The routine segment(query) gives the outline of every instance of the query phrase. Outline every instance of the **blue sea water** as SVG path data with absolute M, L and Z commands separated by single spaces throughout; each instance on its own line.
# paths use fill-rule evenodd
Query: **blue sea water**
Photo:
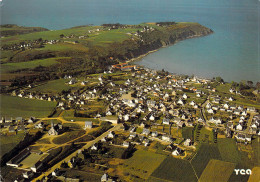
M 186 22 L 197 22 L 210 28 L 214 31 L 214 34 L 201 38 L 191 39 L 180 42 L 173 46 L 163 48 L 159 51 L 151 54 L 142 59 L 139 63 L 148 67 L 159 69 L 164 69 L 174 73 L 196 75 L 211 78 L 214 76 L 221 76 L 227 81 L 251 80 L 255 82 L 260 81 L 259 38 L 260 2 L 257 0 L 3 0 L 1 6 L 1 24 L 16 24 L 26 26 L 39 26 L 51 29 L 61 29 L 81 25 L 91 24 L 98 25 L 105 23 L 137 24 L 144 22 L 169 21 Z

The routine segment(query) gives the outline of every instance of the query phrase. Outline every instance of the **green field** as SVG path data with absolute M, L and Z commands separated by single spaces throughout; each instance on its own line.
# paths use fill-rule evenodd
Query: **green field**
M 218 149 L 222 158 L 222 160 L 229 162 L 239 163 L 241 161 L 240 156 L 240 152 L 238 150 L 234 139 L 230 138 L 219 138 L 218 141 L 217 146 L 218 144 Z
M 65 83 L 69 82 L 69 80 L 63 79 L 59 79 L 57 80 L 48 81 L 48 82 L 43 84 L 39 86 L 37 86 L 29 90 L 33 91 L 37 91 L 43 93 L 54 93 L 54 94 L 62 92 L 64 90 L 69 90 L 71 87 Z
M 202 174 L 200 178 L 199 179 L 200 182 L 226 182 L 230 179 L 229 178 L 233 172 L 236 165 L 233 163 L 216 160 L 212 159 L 213 160 L 210 160 L 208 164 Z
M 25 134 L 24 132 L 19 132 L 15 135 L 7 136 L 0 136 L 0 157 L 4 156 L 3 155 L 11 150 L 24 138 Z
M 190 163 L 186 160 L 177 159 L 171 156 L 169 156 L 162 162 L 158 168 L 154 171 L 149 179 L 149 181 L 158 181 L 158 179 L 160 179 L 168 181 L 182 181 L 193 182 L 197 181 L 197 179 Z
M 53 139 L 53 143 L 56 144 L 62 144 L 68 142 L 81 136 L 85 134 L 85 130 L 72 130 L 74 131 L 70 131 L 62 134 L 63 135 L 57 136 Z
M 16 71 L 22 69 L 33 69 L 37 67 L 38 66 L 42 66 L 47 67 L 58 63 L 56 60 L 60 58 L 51 58 L 47 59 L 37 60 L 25 62 L 10 63 L 6 63 L 1 65 L 1 71 L 2 73 Z
M 53 110 L 56 105 L 56 102 L 43 101 L 39 100 L 22 98 L 9 96 L 5 95 L 0 95 L 1 105 L 1 109 L 0 114 L 1 116 L 14 117 L 27 117 L 27 118 L 32 116 L 35 117 L 45 117 L 49 115 Z
M 190 139 L 194 138 L 192 137 L 192 133 L 193 127 L 185 127 L 183 128 L 182 129 L 182 136 L 183 138 L 188 139 L 189 138 Z
M 221 156 L 219 152 L 218 147 L 216 144 L 208 145 L 210 144 L 201 144 L 201 146 L 199 148 L 197 153 L 191 162 L 199 178 L 200 176 L 210 160 L 212 159 L 216 159 L 221 160 Z
M 163 162 L 166 157 L 166 156 L 154 153 L 149 151 L 139 150 L 135 152 L 133 156 L 124 163 L 124 171 L 129 172 L 129 173 L 140 177 L 144 179 L 147 179 L 159 165 Z

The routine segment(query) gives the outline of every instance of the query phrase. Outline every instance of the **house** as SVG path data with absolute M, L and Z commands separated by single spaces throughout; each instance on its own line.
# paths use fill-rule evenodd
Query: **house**
M 35 163 L 31 168 L 31 169 L 34 173 L 39 172 L 40 168 L 42 168 L 43 164 L 41 161 L 39 161 Z
M 101 178 L 101 182 L 113 182 L 113 180 L 108 176 L 109 175 L 105 173 Z
M 131 139 L 135 138 L 137 134 L 134 132 L 130 132 L 129 139 Z
M 227 123 L 227 127 L 231 129 L 233 129 L 233 123 L 234 122 L 230 121 Z
M 35 174 L 31 171 L 27 171 L 23 173 L 23 177 L 27 179 L 29 179 Z
M 150 142 L 149 139 L 145 139 L 144 142 L 143 140 L 144 146 L 148 146 Z
M 177 104 L 182 105 L 184 105 L 184 103 L 182 99 L 179 99 L 177 102 Z
M 229 104 L 226 103 L 222 106 L 226 109 L 229 109 Z
M 28 123 L 34 123 L 36 121 L 35 117 L 30 117 L 28 121 Z
M 172 142 L 172 140 L 171 136 L 167 135 L 162 135 L 162 140 L 166 142 Z
M 184 143 L 184 146 L 191 146 L 192 142 L 191 144 L 191 139 L 186 139 Z
M 107 138 L 114 138 L 115 135 L 114 132 L 110 131 L 108 135 L 107 134 Z
M 206 111 L 210 114 L 214 114 L 214 110 L 210 108 L 211 109 L 209 109 Z
M 25 130 L 25 126 L 23 125 L 18 125 L 17 127 L 17 131 L 24 131 Z
M 61 171 L 59 168 L 56 168 L 51 174 L 53 175 L 51 176 L 56 176 L 56 177 L 61 175 L 62 172 Z
M 207 109 L 211 108 L 211 104 L 209 103 L 207 103 L 206 107 Z
M 189 105 L 194 106 L 196 103 L 193 101 L 192 100 L 189 104 Z
M 256 112 L 256 111 L 255 107 L 248 107 L 247 110 L 247 112 Z
M 7 166 L 18 167 L 20 162 L 24 159 L 29 155 L 31 154 L 29 148 L 25 148 L 27 149 L 22 150 L 19 154 L 14 157 L 9 161 L 6 163 Z
M 91 147 L 91 150 L 98 150 L 98 146 L 99 145 L 95 144 Z
M 212 109 L 216 111 L 220 108 L 216 105 L 213 105 L 212 108 Z
M 145 128 L 143 128 L 143 130 L 142 134 L 147 135 L 151 134 L 150 133 L 150 130 Z
M 236 130 L 242 131 L 243 128 L 241 124 L 239 124 L 236 126 Z
M 49 135 L 58 135 L 62 128 L 62 124 L 61 126 L 60 124 L 54 125 L 52 121 L 51 128 L 48 132 Z
M 240 110 L 236 109 L 234 111 L 235 116 L 236 115 L 240 115 Z
M 153 137 L 157 137 L 158 136 L 158 132 L 157 131 L 153 131 L 155 132 L 151 132 L 153 133 L 151 134 Z
M 166 118 L 164 118 L 162 122 L 163 124 L 168 125 L 170 124 L 170 119 Z
M 93 125 L 92 121 L 86 121 L 85 124 L 85 129 L 90 129 L 94 126 Z
M 10 126 L 9 128 L 9 132 L 15 132 L 16 131 L 14 127 L 15 126 Z
M 25 120 L 21 117 L 17 117 L 16 120 L 16 122 L 23 122 Z
M 123 144 L 123 146 L 128 148 L 130 145 L 131 144 L 127 141 L 124 141 Z

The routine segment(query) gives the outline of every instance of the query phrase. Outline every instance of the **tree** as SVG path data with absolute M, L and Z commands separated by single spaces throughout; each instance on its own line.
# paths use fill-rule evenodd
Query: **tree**
M 256 84 L 256 88 L 259 89 L 260 89 L 260 82 L 257 82 Z
M 253 81 L 247 81 L 247 85 L 250 87 L 253 87 Z
M 219 76 L 215 78 L 217 82 L 224 82 L 224 80 Z

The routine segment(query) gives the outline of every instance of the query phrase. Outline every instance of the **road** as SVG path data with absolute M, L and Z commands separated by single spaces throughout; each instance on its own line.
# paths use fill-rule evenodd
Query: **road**
M 41 179 L 45 176 L 47 176 L 51 173 L 57 168 L 60 168 L 61 165 L 64 161 L 67 162 L 73 157 L 77 155 L 78 151 L 78 150 L 82 150 L 90 148 L 92 146 L 103 138 L 107 136 L 108 135 L 110 131 L 115 131 L 119 130 L 122 126 L 122 124 L 119 124 L 115 126 L 104 133 L 95 139 L 89 142 L 81 148 L 71 154 L 64 159 L 59 162 L 50 168 L 45 172 L 43 173 L 38 177 L 32 180 L 32 182 L 36 182 L 37 180 Z

